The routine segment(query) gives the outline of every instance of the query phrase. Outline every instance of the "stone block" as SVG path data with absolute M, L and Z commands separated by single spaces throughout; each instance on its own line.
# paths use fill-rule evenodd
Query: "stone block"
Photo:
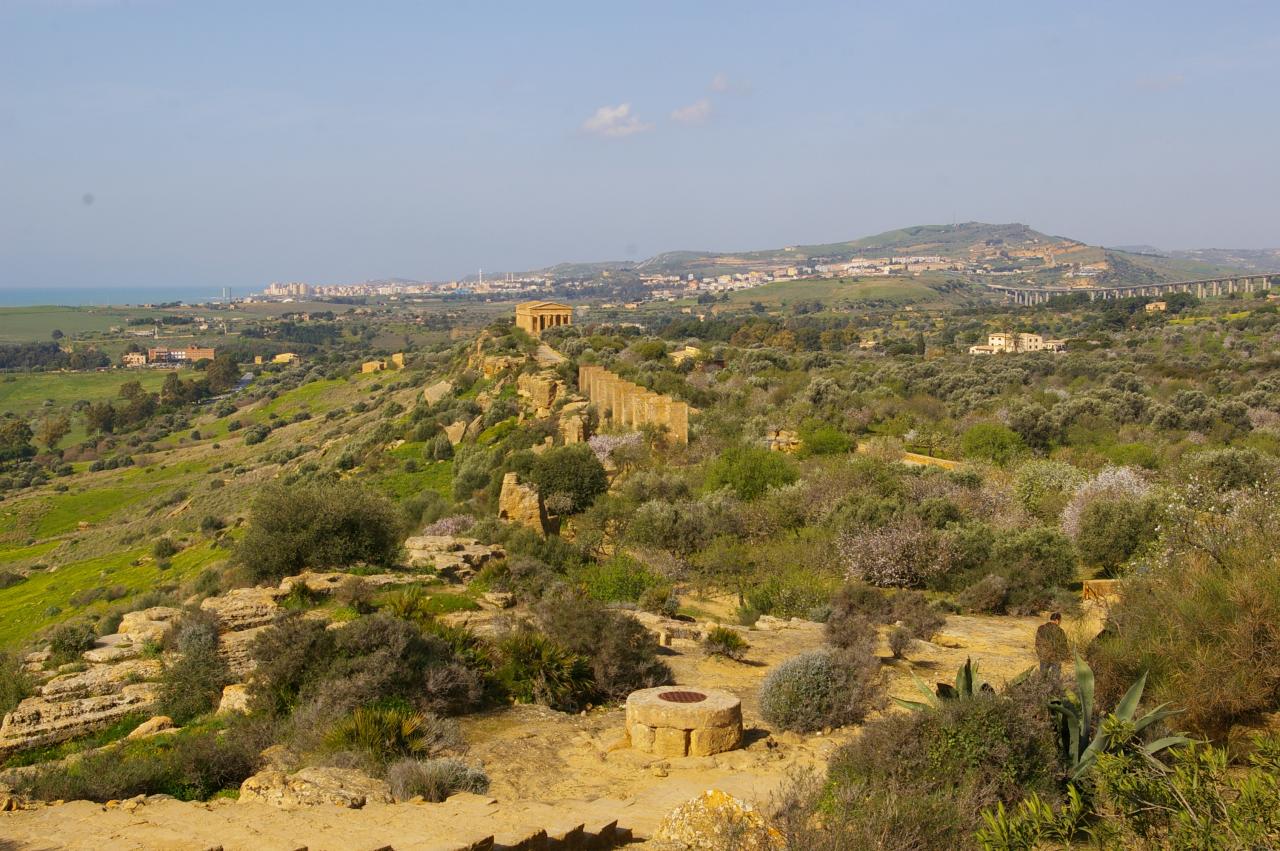
M 654 747 L 655 734 L 654 729 L 642 724 L 630 724 L 628 730 L 631 746 L 636 749 L 647 752 L 652 752 Z
M 707 756 L 735 749 L 740 745 L 742 737 L 742 730 L 740 725 L 733 726 L 698 728 L 691 731 L 688 752 L 689 756 Z
M 656 727 L 654 731 L 654 739 L 652 751 L 655 755 L 666 757 L 683 757 L 688 754 L 689 742 L 689 730 L 664 727 Z

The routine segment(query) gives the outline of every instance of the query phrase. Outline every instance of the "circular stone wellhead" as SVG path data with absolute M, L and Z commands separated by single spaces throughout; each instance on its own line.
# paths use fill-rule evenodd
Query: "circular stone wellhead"
M 741 702 L 737 697 L 724 691 L 673 686 L 665 686 L 633 692 L 626 701 L 626 727 L 632 748 L 666 757 L 705 756 L 734 749 L 740 746 L 742 738 Z

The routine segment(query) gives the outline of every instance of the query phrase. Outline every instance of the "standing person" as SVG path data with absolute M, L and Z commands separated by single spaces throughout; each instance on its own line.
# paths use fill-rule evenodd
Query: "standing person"
M 1067 635 L 1061 626 L 1061 614 L 1053 611 L 1048 620 L 1036 630 L 1035 647 L 1041 673 L 1056 678 L 1060 678 L 1061 664 L 1069 655 Z

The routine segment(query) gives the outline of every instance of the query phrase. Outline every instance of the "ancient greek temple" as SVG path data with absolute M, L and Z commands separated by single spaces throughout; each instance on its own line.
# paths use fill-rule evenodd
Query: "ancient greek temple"
M 516 308 L 515 318 L 516 326 L 534 336 L 539 336 L 546 328 L 571 325 L 573 308 L 569 305 L 548 301 L 530 301 L 519 303 Z

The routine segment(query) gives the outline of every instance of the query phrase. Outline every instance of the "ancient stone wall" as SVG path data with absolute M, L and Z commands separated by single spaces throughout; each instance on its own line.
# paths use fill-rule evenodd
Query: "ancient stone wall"
M 654 392 L 619 377 L 599 366 L 582 364 L 579 368 L 579 389 L 596 407 L 602 420 L 619 426 L 636 427 L 644 425 L 654 425 L 665 429 L 669 437 L 677 443 L 688 444 L 688 404 Z

